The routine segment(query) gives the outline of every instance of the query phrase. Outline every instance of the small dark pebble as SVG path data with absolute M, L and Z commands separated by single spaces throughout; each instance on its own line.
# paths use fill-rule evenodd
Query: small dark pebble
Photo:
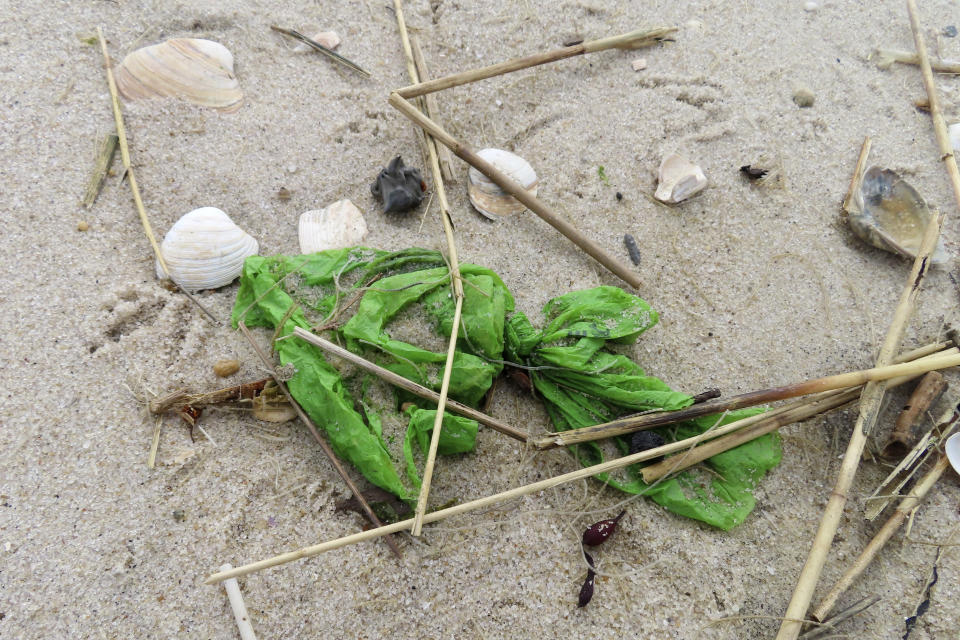
M 419 205 L 424 197 L 425 185 L 418 169 L 404 166 L 401 156 L 397 156 L 390 162 L 388 166 L 380 171 L 375 182 L 371 186 L 371 192 L 382 201 L 384 213 L 397 212 L 405 212 Z
M 183 522 L 186 518 L 186 513 L 182 510 L 178 509 L 174 510 L 172 514 L 175 521 L 179 522 Z
M 637 243 L 631 234 L 624 234 L 624 242 L 631 260 L 635 265 L 639 265 L 641 260 L 641 256 Z
M 665 442 L 664 438 L 657 433 L 652 431 L 637 431 L 632 435 L 629 450 L 630 455 L 658 447 L 663 446 Z M 658 462 L 663 459 L 663 455 L 659 457 L 648 461 L 650 463 Z
M 623 195 L 620 191 L 616 192 L 615 196 L 618 201 L 620 201 L 623 199 Z
M 768 172 L 767 170 L 757 167 L 753 167 L 749 164 L 740 167 L 740 171 L 750 180 L 756 180 L 766 175 Z
M 625 510 L 619 513 L 615 518 L 607 519 L 595 523 L 586 529 L 583 534 L 582 539 L 583 544 L 587 546 L 596 546 L 602 543 L 612 535 L 616 528 L 618 522 L 626 514 Z
M 942 34 L 946 37 L 952 38 L 957 36 L 958 32 L 957 27 L 953 25 L 949 25 L 943 29 Z
M 594 583 L 595 575 L 593 558 L 590 554 L 585 552 L 584 554 L 586 558 L 589 567 L 586 578 L 581 588 L 578 600 L 578 608 L 586 606 L 592 598 L 594 593 Z

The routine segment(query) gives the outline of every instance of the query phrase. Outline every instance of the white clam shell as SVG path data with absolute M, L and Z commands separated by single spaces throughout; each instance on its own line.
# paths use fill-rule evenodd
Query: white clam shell
M 472 166 L 468 172 L 468 193 L 470 201 L 479 212 L 489 218 L 494 219 L 515 214 L 525 210 L 525 206 Z M 537 175 L 530 164 L 519 156 L 508 151 L 490 148 L 479 151 L 478 155 L 521 185 L 530 194 L 536 196 L 539 184 Z
M 951 435 L 947 441 L 945 446 L 945 450 L 948 460 L 955 471 L 960 475 L 960 433 Z
M 708 181 L 701 168 L 678 154 L 669 154 L 661 162 L 658 175 L 658 185 L 653 197 L 663 202 L 674 204 L 684 201 L 707 187 Z
M 139 49 L 126 56 L 115 72 L 117 87 L 125 99 L 132 100 L 160 97 L 176 97 L 199 105 L 212 107 L 225 112 L 233 112 L 240 108 L 243 102 L 243 93 L 233 71 L 234 65 L 233 56 L 227 48 L 216 42 L 203 39 L 179 38 Z
M 856 192 L 853 207 L 848 219 L 851 228 L 859 237 L 872 246 L 913 259 L 917 255 L 927 223 L 934 215 L 925 201 L 913 187 L 892 170 L 871 166 L 864 174 L 860 187 Z M 935 264 L 944 264 L 948 259 L 941 237 L 930 261 Z
M 258 253 L 258 242 L 241 229 L 222 210 L 212 207 L 203 207 L 185 214 L 168 231 L 160 247 L 161 253 L 173 279 L 180 286 L 191 291 L 217 288 L 227 285 L 241 274 L 244 259 Z M 157 277 L 162 279 L 165 275 L 158 260 L 156 266 Z
M 298 232 L 301 254 L 309 254 L 319 251 L 357 246 L 367 234 L 368 229 L 361 211 L 347 198 L 336 202 L 321 210 L 313 210 L 303 213 L 299 219 Z

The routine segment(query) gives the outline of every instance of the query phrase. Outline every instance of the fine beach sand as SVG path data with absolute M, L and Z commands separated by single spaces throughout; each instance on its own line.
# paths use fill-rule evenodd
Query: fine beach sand
M 235 356 L 243 365 L 231 383 L 264 377 L 255 354 L 240 334 L 209 322 L 184 296 L 162 289 L 126 183 L 110 176 L 91 210 L 79 207 L 100 138 L 115 129 L 100 50 L 84 41 L 101 25 L 116 63 L 135 48 L 173 37 L 205 37 L 231 49 L 246 101 L 238 113 L 222 114 L 172 100 L 123 104 L 133 160 L 146 206 L 159 237 L 191 208 L 216 205 L 259 241 L 262 255 L 297 252 L 297 216 L 348 197 L 366 214 L 369 247 L 446 246 L 437 212 L 384 216 L 368 190 L 377 171 L 397 154 L 423 169 L 412 125 L 386 103 L 389 90 L 408 84 L 395 18 L 384 2 L 161 2 L 157 0 L 55 3 L 30 1 L 0 11 L 0 214 L 6 222 L 0 240 L 0 354 L 0 638 L 237 638 L 223 587 L 202 584 L 225 561 L 238 565 L 359 531 L 363 519 L 334 509 L 347 490 L 300 424 L 269 428 L 238 412 L 207 412 L 195 443 L 181 422 L 165 418 L 155 470 L 146 465 L 153 427 L 142 400 L 176 388 L 209 389 L 224 385 L 210 370 L 215 360 Z M 642 254 L 640 295 L 660 313 L 661 321 L 626 352 L 651 374 L 690 394 L 718 386 L 725 395 L 871 366 L 909 271 L 908 262 L 862 244 L 838 213 L 864 136 L 873 137 L 872 162 L 897 170 L 948 217 L 942 235 L 953 263 L 929 274 L 904 346 L 926 345 L 960 322 L 960 219 L 927 115 L 912 106 L 924 93 L 919 69 L 901 65 L 880 71 L 868 58 L 874 46 L 913 49 L 906 8 L 900 0 L 860 3 L 825 0 L 809 12 L 801 0 L 705 2 L 419 0 L 406 3 L 406 16 L 436 76 L 644 27 L 679 25 L 676 41 L 636 52 L 608 50 L 438 93 L 441 123 L 471 146 L 508 148 L 530 161 L 541 178 L 540 197 L 608 251 L 626 261 L 622 235 L 634 234 Z M 616 534 L 596 556 L 601 572 L 591 604 L 576 608 L 585 569 L 578 541 L 584 525 L 615 514 L 626 496 L 586 480 L 426 527 L 422 542 L 398 536 L 406 557 L 399 564 L 382 542 L 365 543 L 248 576 L 239 580 L 259 638 L 407 638 L 757 638 L 774 636 L 810 545 L 852 428 L 852 410 L 783 429 L 783 463 L 760 482 L 755 512 L 729 533 L 669 513 L 650 501 L 633 499 Z M 466 166 L 456 159 L 457 183 L 448 186 L 461 259 L 497 270 L 535 324 L 547 299 L 575 289 L 622 283 L 531 213 L 491 223 L 471 209 L 465 193 Z M 839 606 L 876 593 L 881 601 L 839 630 L 856 638 L 899 638 L 936 558 L 936 546 L 958 529 L 958 475 L 948 470 L 913 521 L 910 541 L 899 532 Z M 566 450 L 534 455 L 486 428 L 473 455 L 438 460 L 430 504 L 470 500 L 577 468 Z M 864 501 L 888 470 L 868 461 L 861 468 L 813 604 L 817 603 L 883 522 L 863 522 Z M 945 546 L 929 605 L 911 639 L 955 638 L 960 631 L 960 552 Z M 658 164 L 671 151 L 683 152 L 703 167 L 711 185 L 699 196 L 673 209 L 650 202 Z M 363 78 L 269 30 L 270 25 L 339 32 L 341 53 L 372 73 Z M 922 2 L 921 15 L 931 49 L 945 58 L 960 58 L 960 38 L 940 34 L 960 21 L 957 1 Z M 490 413 L 536 434 L 550 429 L 541 403 L 504 383 Z M 742 177 L 738 168 L 763 158 L 782 168 L 783 183 L 759 188 Z M 960 121 L 960 78 L 937 77 L 948 122 Z M 228 318 L 237 284 L 198 296 L 217 318 Z M 907 395 L 893 392 L 878 429 L 885 434 Z M 800 86 L 813 90 L 815 105 L 800 109 L 791 97 Z M 641 56 L 648 68 L 635 73 L 630 63 Z

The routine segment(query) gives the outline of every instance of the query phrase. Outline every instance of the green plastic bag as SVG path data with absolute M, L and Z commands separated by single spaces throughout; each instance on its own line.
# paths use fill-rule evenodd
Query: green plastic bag
M 465 285 L 462 321 L 450 384 L 450 397 L 475 407 L 500 372 L 504 360 L 527 369 L 557 431 L 588 426 L 637 411 L 682 409 L 692 402 L 691 396 L 674 391 L 629 359 L 607 350 L 609 344 L 630 344 L 659 320 L 655 311 L 641 299 L 615 287 L 603 286 L 558 296 L 544 306 L 545 328 L 539 332 L 523 313 L 513 313 L 515 300 L 495 272 L 470 264 L 460 266 Z M 414 249 L 389 253 L 359 247 L 299 256 L 251 257 L 246 260 L 233 316 L 234 325 L 242 318 L 247 325 L 275 328 L 282 338 L 295 328 L 322 324 L 356 292 L 364 291 L 354 314 L 337 332 L 350 350 L 424 386 L 439 390 L 446 356 L 445 350 L 432 351 L 392 337 L 391 324 L 403 311 L 420 306 L 440 336 L 450 338 L 454 309 L 448 271 L 440 252 Z M 436 414 L 431 404 L 397 390 L 391 407 L 377 406 L 368 395 L 368 382 L 362 383 L 359 413 L 345 381 L 314 346 L 299 340 L 279 340 L 275 345 L 282 364 L 292 364 L 297 371 L 289 383 L 291 392 L 315 422 L 325 430 L 337 455 L 349 461 L 373 483 L 405 500 L 414 501 L 419 485 L 413 446 L 425 451 Z M 774 433 L 709 459 L 716 476 L 704 483 L 693 470 L 648 487 L 635 466 L 597 478 L 625 492 L 648 495 L 669 510 L 727 530 L 743 521 L 755 505 L 751 490 L 780 459 L 779 441 Z M 472 451 L 476 442 L 477 423 L 445 413 L 438 452 L 447 455 Z M 392 456 L 384 438 L 381 411 L 393 412 L 404 399 L 416 403 L 404 413 L 409 419 L 401 454 Z M 603 461 L 605 449 L 623 456 L 629 447 L 627 436 L 600 443 L 587 443 L 573 448 L 574 455 L 586 467 Z M 688 437 L 711 427 L 720 418 L 709 416 L 660 431 L 670 440 Z M 758 412 L 748 410 L 724 415 L 723 423 Z

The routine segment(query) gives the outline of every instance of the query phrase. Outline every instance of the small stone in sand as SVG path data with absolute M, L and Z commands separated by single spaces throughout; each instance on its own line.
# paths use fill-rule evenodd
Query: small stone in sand
M 224 359 L 216 362 L 213 366 L 213 370 L 216 376 L 224 378 L 235 374 L 240 368 L 240 362 L 235 359 Z
M 183 522 L 186 518 L 186 513 L 182 510 L 178 509 L 174 510 L 172 514 L 175 521 L 178 522 Z
M 809 88 L 803 87 L 798 87 L 793 94 L 793 101 L 801 108 L 810 108 L 814 103 L 815 97 L 813 92 Z
M 89 225 L 86 221 L 82 220 L 78 222 L 77 227 L 77 231 L 84 232 L 88 230 L 89 229 Z
M 644 58 L 638 58 L 632 62 L 632 67 L 634 71 L 639 71 L 647 68 L 647 60 Z
M 808 12 L 814 12 L 818 10 L 819 6 L 817 2 L 809 1 L 804 3 L 804 10 Z
M 953 25 L 949 25 L 943 29 L 942 34 L 946 37 L 952 38 L 957 36 L 958 32 L 957 27 Z

